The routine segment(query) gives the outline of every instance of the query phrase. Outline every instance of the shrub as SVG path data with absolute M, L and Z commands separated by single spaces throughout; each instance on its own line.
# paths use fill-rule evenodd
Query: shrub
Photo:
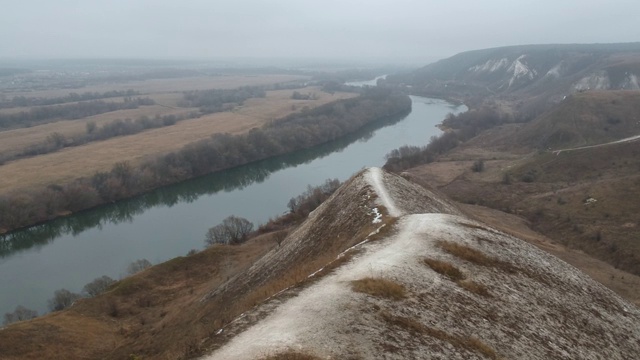
M 76 300 L 81 298 L 81 294 L 74 293 L 66 289 L 61 289 L 54 292 L 54 297 L 48 300 L 48 306 L 51 311 L 60 311 L 65 309 L 71 306 Z
M 29 309 L 19 304 L 13 312 L 9 313 L 5 313 L 4 318 L 3 325 L 8 325 L 12 323 L 21 321 L 28 320 L 38 317 L 37 311 Z
M 211 228 L 207 231 L 205 241 L 208 245 L 219 244 L 233 244 L 231 245 L 239 244 L 245 241 L 252 230 L 254 225 L 247 219 L 232 215 L 224 219 L 222 223 Z
M 521 177 L 521 181 L 528 183 L 530 183 L 536 181 L 537 177 L 537 172 L 534 170 L 529 170 Z
M 83 293 L 90 297 L 94 297 L 106 291 L 110 286 L 116 282 L 115 280 L 105 275 L 97 278 L 83 287 Z
M 147 268 L 152 266 L 152 264 L 146 259 L 139 259 L 129 264 L 127 268 L 127 273 L 131 275 L 135 274 Z
M 472 166 L 472 171 L 477 172 L 483 172 L 485 169 L 484 160 L 480 159 L 480 160 L 475 161 Z

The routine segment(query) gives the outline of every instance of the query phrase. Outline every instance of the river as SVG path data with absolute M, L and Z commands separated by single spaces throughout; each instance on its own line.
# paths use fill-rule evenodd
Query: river
M 346 179 L 362 168 L 383 165 L 385 153 L 403 145 L 425 145 L 430 137 L 441 133 L 436 126 L 449 113 L 456 113 L 467 110 L 465 106 L 456 106 L 440 100 L 412 96 L 412 112 L 390 125 L 373 124 L 357 133 L 330 143 L 293 154 L 259 162 L 166 187 L 138 197 L 59 219 L 0 237 L 0 314 L 13 311 L 18 304 L 42 313 L 47 312 L 47 301 L 57 289 L 65 288 L 74 292 L 80 292 L 85 284 L 102 275 L 117 279 L 125 276 L 127 265 L 136 260 L 146 258 L 154 264 L 186 254 L 190 249 L 203 249 L 205 231 L 230 215 L 243 216 L 258 225 L 286 212 L 288 200 L 304 191 L 308 185 L 318 185 L 328 178 Z M 363 85 L 375 85 L 371 82 Z

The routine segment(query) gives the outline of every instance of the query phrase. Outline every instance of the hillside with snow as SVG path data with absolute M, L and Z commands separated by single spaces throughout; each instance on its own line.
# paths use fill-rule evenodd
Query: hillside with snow
M 409 73 L 389 76 L 386 80 L 388 84 L 412 86 L 414 92 L 427 95 L 466 98 L 477 96 L 506 96 L 527 102 L 533 100 L 541 102 L 547 101 L 558 102 L 566 96 L 579 91 L 596 90 L 640 90 L 638 79 L 640 75 L 640 42 L 619 44 L 548 45 L 513 46 L 464 52 L 439 61 Z
M 414 359 L 418 358 L 465 359 L 632 359 L 640 352 L 640 311 L 573 267 L 521 240 L 469 219 L 439 194 L 427 190 L 399 176 L 372 167 L 358 174 L 315 211 L 303 225 L 250 269 L 215 290 L 204 301 L 210 301 L 238 284 L 246 284 L 266 276 L 276 276 L 288 263 L 320 257 L 317 251 L 326 240 L 342 250 L 326 264 L 332 271 L 317 270 L 308 275 L 304 286 L 291 286 L 216 330 L 214 336 L 220 339 L 214 351 L 202 359 L 277 359 L 281 358 L 328 359 L 344 358 L 365 359 Z M 341 239 L 342 247 L 331 241 L 330 237 Z M 326 238 L 314 235 L 323 228 Z M 332 267 L 337 260 L 342 265 Z

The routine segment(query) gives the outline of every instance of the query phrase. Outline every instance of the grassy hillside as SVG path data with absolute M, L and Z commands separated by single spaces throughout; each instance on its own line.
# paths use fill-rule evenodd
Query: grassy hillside
M 594 145 L 622 139 L 640 134 L 640 91 L 591 91 L 573 94 L 544 114 L 524 126 L 517 136 L 516 143 L 525 144 L 542 149 L 561 149 L 574 147 Z
M 576 93 L 529 123 L 504 125 L 484 132 L 441 157 L 438 162 L 427 165 L 417 172 L 423 180 L 439 187 L 454 199 L 464 203 L 477 204 L 523 216 L 537 229 L 558 243 L 583 251 L 618 268 L 640 276 L 640 224 L 637 219 L 640 208 L 637 200 L 640 196 L 640 139 L 622 143 L 609 143 L 622 139 L 640 135 L 640 92 L 634 91 Z M 482 171 L 473 172 L 473 163 L 479 160 L 485 161 Z

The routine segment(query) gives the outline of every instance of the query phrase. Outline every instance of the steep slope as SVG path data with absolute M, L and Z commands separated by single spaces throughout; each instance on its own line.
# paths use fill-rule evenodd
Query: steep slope
M 282 245 L 268 253 L 247 270 L 238 274 L 214 289 L 202 299 L 204 303 L 229 304 L 246 304 L 239 307 L 244 311 L 269 296 L 292 286 L 296 286 L 308 279 L 309 274 L 320 272 L 325 267 L 329 269 L 348 259 L 344 256 L 346 251 L 389 230 L 394 218 L 386 216 L 388 212 L 398 215 L 414 211 L 426 213 L 443 213 L 460 214 L 453 205 L 420 186 L 408 182 L 395 174 L 385 173 L 378 169 L 377 182 L 367 182 L 370 173 L 364 171 L 355 176 L 339 189 L 324 203 L 310 214 L 307 220 L 284 240 Z M 225 329 L 223 336 L 230 337 L 252 319 L 249 317 L 233 324 L 234 326 Z M 388 202 L 377 203 L 377 199 L 385 199 L 391 196 L 410 199 L 392 205 Z M 382 182 L 400 185 L 386 187 L 386 192 L 376 191 L 377 184 Z
M 543 45 L 513 46 L 464 52 L 426 66 L 411 73 L 387 76 L 387 82 L 391 84 L 406 84 L 412 86 L 415 92 L 436 96 L 462 97 L 510 95 L 526 103 L 559 102 L 564 96 L 578 91 L 591 90 L 613 90 L 617 89 L 636 90 L 640 89 L 638 78 L 640 74 L 640 43 L 623 43 L 625 44 Z
M 216 333 L 220 336 L 237 326 L 247 329 L 227 339 L 228 343 L 205 359 L 228 359 L 283 358 L 294 353 L 304 354 L 306 359 L 325 358 L 442 358 L 595 359 L 604 357 L 616 359 L 632 358 L 640 352 L 640 311 L 571 266 L 517 239 L 466 218 L 433 192 L 427 200 L 416 185 L 377 169 L 370 169 L 351 180 L 344 188 L 315 212 L 312 218 L 288 240 L 290 246 L 300 247 L 305 238 L 314 234 L 303 229 L 333 228 L 332 221 L 324 222 L 337 209 L 347 207 L 355 199 L 344 195 L 357 189 L 361 199 L 357 203 L 369 214 L 377 214 L 371 222 L 398 217 L 393 231 L 372 241 L 371 234 L 356 246 L 359 251 L 345 264 L 301 290 L 290 289 L 240 317 L 258 319 L 249 327 L 231 324 Z M 377 199 L 377 205 L 369 203 L 369 199 Z

